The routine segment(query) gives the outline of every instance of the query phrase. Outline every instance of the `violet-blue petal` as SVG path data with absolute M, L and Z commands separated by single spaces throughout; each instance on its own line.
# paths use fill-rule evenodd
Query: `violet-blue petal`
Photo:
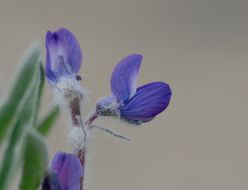
M 54 157 L 54 158 L 51 165 L 51 171 L 52 171 L 56 174 L 57 174 L 61 187 L 61 190 L 80 190 L 80 180 L 84 173 L 84 169 L 80 162 L 79 158 L 75 155 L 66 153 L 58 152 Z
M 136 91 L 137 79 L 140 66 L 142 59 L 142 55 L 134 54 L 133 54 L 126 57 L 119 62 L 115 67 L 112 73 L 111 82 L 111 90 L 114 95 L 116 98 L 117 103 L 123 103 L 133 96 L 134 95 Z
M 54 32 L 48 31 L 46 35 L 46 48 L 47 52 L 46 57 L 46 74 L 49 80 L 51 80 L 55 82 L 57 82 L 61 76 L 73 76 L 77 74 L 81 66 L 82 62 L 82 54 L 81 50 L 80 45 L 74 35 L 68 30 L 64 28 L 62 28 Z
M 144 122 L 150 121 L 152 119 L 158 114 L 165 110 L 169 104 L 171 96 L 172 93 L 170 88 L 169 85 L 163 82 L 155 82 L 144 85 L 138 88 L 136 93 L 125 105 L 120 108 L 120 111 L 121 117 L 132 120 L 136 120 Z

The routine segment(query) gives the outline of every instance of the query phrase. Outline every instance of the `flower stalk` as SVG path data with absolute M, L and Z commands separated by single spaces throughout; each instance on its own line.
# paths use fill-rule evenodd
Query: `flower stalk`
M 80 102 L 80 98 L 77 97 L 73 99 L 70 103 L 70 107 L 72 122 L 73 126 L 81 127 L 81 123 L 83 122 L 80 122 L 81 117 Z
M 77 97 L 70 102 L 70 105 L 71 115 L 73 127 L 77 127 L 82 128 L 83 131 L 85 131 L 81 116 L 81 107 L 80 109 L 81 102 L 81 98 Z M 79 147 L 77 150 L 76 154 L 80 160 L 80 162 L 83 167 L 85 166 L 86 150 L 86 145 L 82 146 L 84 147 Z M 80 180 L 80 190 L 83 190 L 84 179 L 84 175 L 83 175 Z

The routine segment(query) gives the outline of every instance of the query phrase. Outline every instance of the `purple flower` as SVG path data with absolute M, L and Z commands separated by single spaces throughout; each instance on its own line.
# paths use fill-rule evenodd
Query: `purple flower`
M 42 184 L 42 190 L 80 190 L 80 181 L 84 174 L 84 169 L 80 162 L 79 158 L 76 155 L 67 153 L 57 152 L 52 161 L 50 170 L 48 174 L 45 178 Z
M 172 94 L 169 85 L 163 82 L 154 82 L 141 86 L 137 88 L 137 79 L 141 62 L 142 60 L 142 56 L 137 54 L 133 54 L 128 56 L 120 61 L 113 70 L 111 80 L 111 87 L 112 95 L 105 98 L 98 102 L 97 107 L 97 112 L 102 115 L 108 116 L 110 115 L 114 116 L 118 116 L 123 119 L 131 123 L 138 124 L 152 120 L 153 118 L 167 108 Z
M 47 52 L 46 57 L 46 75 L 50 82 L 57 82 L 63 77 L 75 78 L 77 73 L 79 72 L 82 62 L 82 54 L 80 46 L 77 40 L 73 34 L 68 30 L 64 28 L 61 28 L 54 32 L 48 31 L 46 34 L 46 48 Z

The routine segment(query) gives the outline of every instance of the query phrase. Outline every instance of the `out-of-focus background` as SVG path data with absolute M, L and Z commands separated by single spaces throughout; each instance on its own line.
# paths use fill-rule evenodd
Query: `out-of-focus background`
M 126 143 L 107 135 L 98 132 L 94 137 L 90 145 L 87 163 L 88 167 L 86 172 L 88 190 L 132 190 L 166 190 L 219 190 L 248 189 L 248 56 L 248 1 L 236 0 L 116 0 L 92 0 L 70 1 L 66 0 L 18 1 L 1 1 L 0 3 L 0 97 L 6 95 L 17 69 L 18 62 L 25 50 L 33 39 L 39 39 L 43 45 L 46 31 L 64 27 L 69 28 L 76 36 L 80 42 L 84 55 L 84 62 L 81 71 L 83 78 L 83 83 L 91 92 L 90 101 L 85 103 L 85 112 L 90 113 L 94 110 L 94 105 L 98 98 L 110 94 L 109 79 L 114 65 L 122 58 L 131 53 L 139 53 L 144 55 L 139 78 L 139 85 L 154 81 L 166 81 L 171 85 L 173 92 L 172 100 L 167 110 L 161 114 L 155 119 L 139 128 L 134 128 L 109 118 L 97 122 L 133 138 L 133 143 Z M 47 140 L 51 158 L 57 150 L 68 151 L 70 150 L 65 138 L 67 125 L 65 120 L 62 116 Z M 47 84 L 42 109 L 44 114 L 52 103 L 52 94 Z M 11 189 L 18 189 L 13 181 Z

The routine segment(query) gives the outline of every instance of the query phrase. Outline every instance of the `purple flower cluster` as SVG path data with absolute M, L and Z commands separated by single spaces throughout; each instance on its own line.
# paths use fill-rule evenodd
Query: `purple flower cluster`
M 121 60 L 115 67 L 112 73 L 111 80 L 111 95 L 101 99 L 96 106 L 96 112 L 86 125 L 90 125 L 93 120 L 99 116 L 114 116 L 130 123 L 139 125 L 140 124 L 150 121 L 167 108 L 169 104 L 172 92 L 169 85 L 163 82 L 153 82 L 137 87 L 137 81 L 140 67 L 142 60 L 142 55 L 136 54 L 132 54 Z M 77 75 L 80 69 L 82 62 L 82 54 L 80 46 L 74 35 L 66 29 L 62 28 L 54 32 L 48 31 L 46 35 L 46 48 L 47 52 L 46 57 L 46 75 L 51 86 L 59 88 L 60 81 L 70 81 L 65 84 L 71 83 L 80 79 L 80 76 Z M 58 152 L 53 159 L 50 170 L 43 181 L 42 188 L 44 190 L 79 190 L 84 173 L 84 167 L 77 155 Z

